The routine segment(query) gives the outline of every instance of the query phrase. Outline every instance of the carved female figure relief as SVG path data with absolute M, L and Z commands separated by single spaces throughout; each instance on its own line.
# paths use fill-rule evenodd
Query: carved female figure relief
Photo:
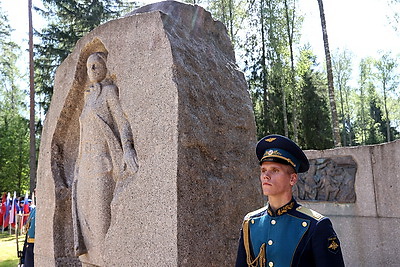
M 102 256 L 105 237 L 110 226 L 111 218 L 111 202 L 115 195 L 116 185 L 127 177 L 137 172 L 138 166 L 136 152 L 134 148 L 131 129 L 120 104 L 118 89 L 111 79 L 107 79 L 106 54 L 101 52 L 90 54 L 87 60 L 87 73 L 90 84 L 85 88 L 84 97 L 84 105 L 79 119 L 80 127 L 79 153 L 76 163 L 73 190 L 74 243 L 76 255 L 80 257 L 81 261 L 92 265 L 103 266 Z

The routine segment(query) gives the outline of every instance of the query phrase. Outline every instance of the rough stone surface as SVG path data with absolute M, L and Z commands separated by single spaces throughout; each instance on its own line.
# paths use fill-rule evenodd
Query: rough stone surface
M 84 92 L 88 86 L 86 61 L 91 53 L 100 52 L 107 54 L 107 76 L 118 90 L 118 102 L 130 126 L 139 168 L 137 172 L 116 183 L 111 207 L 111 220 L 103 245 L 103 257 L 97 264 L 104 266 L 205 266 L 232 266 L 235 260 L 239 230 L 244 214 L 263 205 L 262 201 L 254 152 L 255 141 L 255 127 L 252 107 L 244 77 L 235 64 L 234 53 L 224 25 L 212 19 L 210 14 L 200 7 L 167 1 L 145 7 L 126 17 L 111 21 L 97 28 L 80 40 L 73 51 L 57 70 L 54 93 L 42 135 L 38 171 L 38 205 L 35 256 L 37 266 L 79 266 L 94 262 L 88 257 L 77 257 L 74 248 L 73 184 L 77 177 L 77 166 L 82 144 L 80 119 L 85 103 Z M 94 174 L 97 160 L 110 156 L 111 151 L 107 151 L 79 166 Z M 92 221 L 105 220 L 98 211 L 108 204 L 93 205 L 93 212 L 87 211 Z M 86 191 L 89 200 L 104 195 L 97 186 Z M 114 171 L 115 165 L 111 164 L 110 171 Z

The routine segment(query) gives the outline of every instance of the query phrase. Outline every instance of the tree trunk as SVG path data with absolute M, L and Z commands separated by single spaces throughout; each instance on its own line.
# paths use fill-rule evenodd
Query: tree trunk
M 298 132 L 297 111 L 297 95 L 295 77 L 294 61 L 293 50 L 293 43 L 294 13 L 293 9 L 293 15 L 291 21 L 289 14 L 289 8 L 286 0 L 284 1 L 285 7 L 286 22 L 286 26 L 288 37 L 288 41 L 290 52 L 291 67 L 290 80 L 294 96 L 293 107 L 293 127 L 294 141 L 298 144 Z M 283 89 L 283 93 L 284 113 L 284 123 L 285 135 L 288 136 L 287 114 L 286 111 L 286 98 L 284 89 Z
M 342 114 L 342 125 L 343 129 L 342 134 L 342 141 L 343 141 L 342 145 L 345 146 L 346 146 L 346 123 L 345 116 L 344 105 L 343 94 L 340 82 L 339 83 L 339 89 L 340 103 L 340 107 Z
M 384 101 L 384 109 L 386 118 L 386 122 L 387 138 L 387 142 L 389 142 L 391 141 L 390 134 L 390 122 L 388 114 L 387 101 L 387 95 L 386 82 L 384 79 L 383 83 L 383 87 Z
M 266 56 L 265 46 L 266 44 L 264 25 L 264 2 L 265 1 L 261 0 L 260 5 L 260 16 L 261 14 L 260 23 L 261 28 L 262 52 L 261 64 L 262 66 L 262 72 L 261 76 L 263 89 L 263 120 L 265 135 L 268 134 L 269 127 L 268 126 L 268 116 L 267 118 L 268 110 L 268 102 L 267 77 Z
M 234 33 L 233 12 L 233 0 L 229 0 L 229 27 L 230 35 L 233 42 L 234 40 Z
M 323 0 L 317 0 L 318 2 L 322 29 L 325 53 L 326 57 L 327 76 L 328 82 L 328 88 L 329 96 L 331 111 L 332 120 L 333 138 L 335 147 L 341 147 L 340 134 L 336 106 L 334 88 L 333 82 L 333 78 L 331 58 L 330 54 L 328 38 L 324 11 L 323 4 Z
M 28 3 L 29 31 L 29 57 L 30 79 L 30 121 L 29 125 L 30 129 L 30 191 L 32 192 L 36 185 L 36 162 L 35 127 L 35 101 L 34 78 L 34 74 L 33 51 L 33 37 L 32 14 L 32 0 L 29 0 Z

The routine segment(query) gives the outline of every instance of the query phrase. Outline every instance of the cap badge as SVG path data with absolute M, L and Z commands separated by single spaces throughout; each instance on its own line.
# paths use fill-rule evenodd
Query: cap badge
M 277 139 L 275 138 L 269 138 L 264 140 L 267 142 L 272 142 Z
M 278 156 L 283 155 L 281 153 L 275 150 L 271 150 L 273 149 L 266 151 L 265 155 L 263 156 L 267 156 L 278 155 Z

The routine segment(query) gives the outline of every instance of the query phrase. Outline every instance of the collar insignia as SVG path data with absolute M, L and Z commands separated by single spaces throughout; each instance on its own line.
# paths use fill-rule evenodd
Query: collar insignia
M 296 203 L 293 199 L 292 201 L 285 205 L 280 208 L 274 212 L 273 211 L 269 206 L 267 211 L 270 216 L 278 216 L 282 215 L 286 213 L 292 209 L 293 209 Z

